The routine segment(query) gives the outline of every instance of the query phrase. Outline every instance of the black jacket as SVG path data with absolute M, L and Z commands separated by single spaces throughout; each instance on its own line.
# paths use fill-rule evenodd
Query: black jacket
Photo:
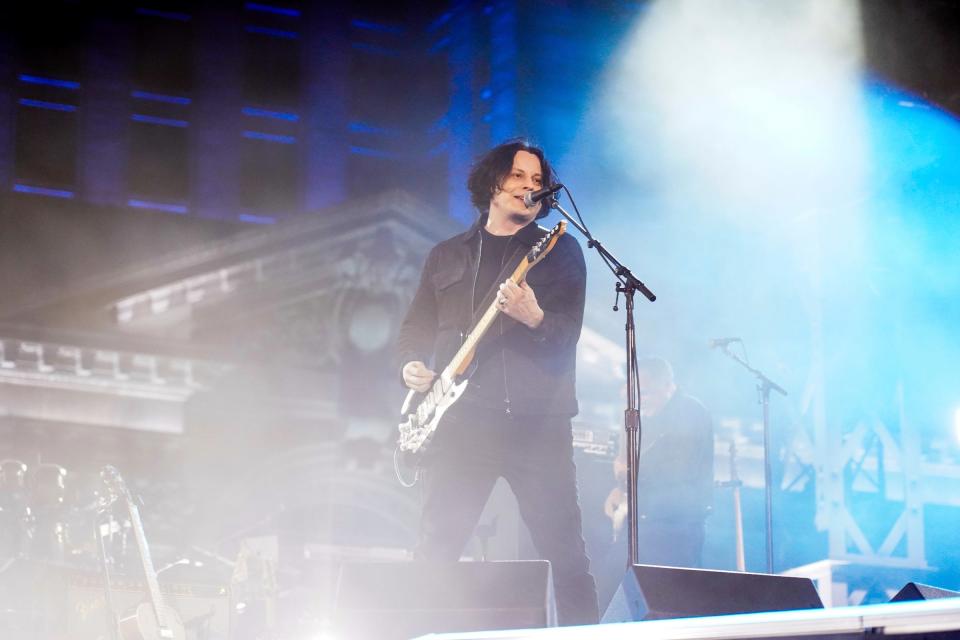
M 543 322 L 533 330 L 501 313 L 478 348 L 475 371 L 469 374 L 470 383 L 458 404 L 475 404 L 488 409 L 509 409 L 511 413 L 576 415 L 578 408 L 575 392 L 576 345 L 581 331 L 585 296 L 586 270 L 582 251 L 574 238 L 564 233 L 550 253 L 529 271 L 526 278 L 544 312 Z M 428 363 L 439 373 L 450 361 L 474 322 L 492 302 L 497 285 L 511 273 L 521 258 L 547 231 L 532 222 L 517 233 L 506 249 L 505 268 L 493 289 L 477 308 L 473 309 L 474 291 L 481 252 L 482 239 L 479 220 L 467 231 L 438 244 L 430 251 L 421 275 L 420 284 L 400 329 L 398 340 L 399 365 L 416 360 Z M 506 397 L 491 398 L 490 389 L 496 389 Z

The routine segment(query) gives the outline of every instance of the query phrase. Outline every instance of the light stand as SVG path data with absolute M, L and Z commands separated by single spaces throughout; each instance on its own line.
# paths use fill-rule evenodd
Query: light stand
M 721 348 L 724 354 L 737 362 L 756 377 L 757 381 L 758 401 L 762 406 L 762 419 L 764 458 L 765 499 L 766 562 L 767 573 L 773 574 L 772 513 L 772 483 L 769 414 L 770 393 L 771 389 L 787 397 L 787 392 L 760 371 L 750 366 L 746 361 L 730 351 L 727 344 L 723 344 Z
M 570 215 L 559 203 L 557 198 L 553 196 L 550 200 L 550 207 L 556 210 L 568 220 L 587 240 L 587 247 L 595 249 L 617 278 L 616 287 L 617 299 L 622 292 L 626 305 L 626 342 L 627 406 L 624 413 L 624 426 L 626 437 L 627 463 L 628 545 L 628 567 L 638 563 L 638 526 L 636 504 L 637 466 L 641 432 L 639 405 L 640 399 L 637 384 L 637 354 L 634 315 L 634 295 L 639 290 L 651 303 L 657 297 L 598 241 L 594 239 L 587 229 Z M 619 310 L 615 303 L 614 310 Z

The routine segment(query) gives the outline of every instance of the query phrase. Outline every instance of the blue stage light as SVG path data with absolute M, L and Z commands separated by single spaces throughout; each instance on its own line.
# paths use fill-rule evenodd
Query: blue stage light
M 73 112 L 77 111 L 77 106 L 73 105 L 23 98 L 18 101 L 20 105 L 31 107 L 58 111 L 67 112 Z
M 301 17 L 301 12 L 296 9 L 263 4 L 261 3 L 248 2 L 244 4 L 247 10 L 286 16 L 289 17 Z
M 241 112 L 246 116 L 267 118 L 292 122 L 298 122 L 300 118 L 299 115 L 291 112 L 284 112 L 268 110 L 252 107 L 242 107 Z
M 131 92 L 131 97 L 138 99 L 146 100 L 170 104 L 185 105 L 189 105 L 193 102 L 189 97 L 174 96 L 136 90 Z
M 79 82 L 44 77 L 27 74 L 21 74 L 18 79 L 24 83 L 50 86 L 72 90 L 78 90 L 81 86 Z
M 183 215 L 189 212 L 188 207 L 180 204 L 164 203 L 135 199 L 130 199 L 127 204 L 132 207 L 148 209 Z
M 255 131 L 245 130 L 242 136 L 249 139 L 253 139 L 284 144 L 296 144 L 296 139 L 294 136 L 286 135 L 273 134 Z
M 74 197 L 74 192 L 69 190 L 49 188 L 16 183 L 12 188 L 16 192 L 60 198 L 71 199 Z
M 190 125 L 186 120 L 166 118 L 141 114 L 132 114 L 130 119 L 136 122 L 181 128 L 185 128 Z

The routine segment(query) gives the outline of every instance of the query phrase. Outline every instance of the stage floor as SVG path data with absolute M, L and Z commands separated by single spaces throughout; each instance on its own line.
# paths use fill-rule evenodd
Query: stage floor
M 517 640 L 521 639 L 548 640 L 685 640 L 764 638 L 895 637 L 906 637 L 923 634 L 936 634 L 927 637 L 960 639 L 960 597 L 926 601 L 906 602 L 823 609 L 745 614 L 558 628 L 435 634 L 420 637 L 432 640 Z

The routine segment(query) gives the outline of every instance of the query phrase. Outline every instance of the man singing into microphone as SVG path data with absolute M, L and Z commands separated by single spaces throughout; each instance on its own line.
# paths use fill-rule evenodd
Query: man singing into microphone
M 553 249 L 518 286 L 507 277 L 523 257 L 546 232 L 534 222 L 550 210 L 544 203 L 525 204 L 524 198 L 553 185 L 553 173 L 541 149 L 516 140 L 496 147 L 479 159 L 469 175 L 468 188 L 479 216 L 470 229 L 435 246 L 428 255 L 417 291 L 401 327 L 398 342 L 403 381 L 412 390 L 427 391 L 437 373 L 449 362 L 476 318 L 494 303 L 502 312 L 479 345 L 466 391 L 444 416 L 424 457 L 424 498 L 417 559 L 454 561 L 459 559 L 498 477 L 505 477 L 517 499 L 519 509 L 540 555 L 551 562 L 560 624 L 586 624 L 598 622 L 597 596 L 582 536 L 572 444 L 571 419 L 578 411 L 575 389 L 575 354 L 583 319 L 586 271 L 582 251 L 573 237 L 563 234 Z

